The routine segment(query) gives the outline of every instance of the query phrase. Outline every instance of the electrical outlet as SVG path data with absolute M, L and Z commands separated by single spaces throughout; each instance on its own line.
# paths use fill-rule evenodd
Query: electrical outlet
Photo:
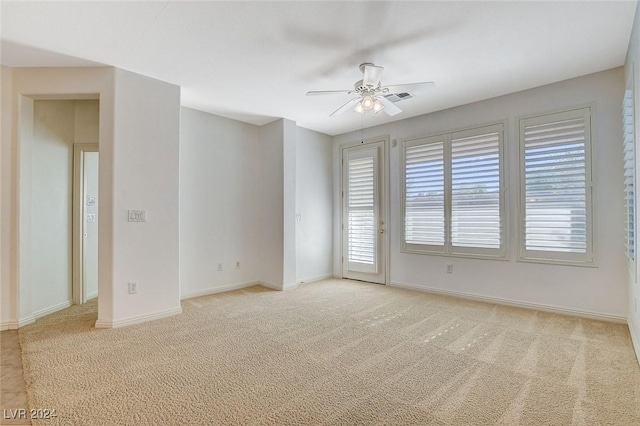
M 235 263 L 235 267 L 236 269 L 240 269 L 240 262 L 238 259 Z
M 138 282 L 136 281 L 132 281 L 128 282 L 128 293 L 131 294 L 136 294 L 138 289 Z
M 447 273 L 453 273 L 453 264 L 448 264 L 447 267 Z
M 222 265 L 223 264 L 219 263 L 217 265 L 217 271 L 222 271 Z

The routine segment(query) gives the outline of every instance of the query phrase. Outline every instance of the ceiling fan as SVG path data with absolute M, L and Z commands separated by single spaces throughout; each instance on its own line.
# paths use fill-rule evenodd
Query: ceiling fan
M 392 94 L 397 94 L 405 92 L 419 92 L 425 89 L 434 87 L 434 82 L 421 82 L 386 86 L 382 86 L 380 80 L 384 68 L 370 63 L 363 63 L 358 67 L 363 74 L 363 79 L 356 82 L 353 90 L 310 91 L 305 94 L 308 96 L 321 95 L 344 94 L 356 95 L 356 96 L 329 115 L 331 116 L 341 114 L 353 106 L 354 111 L 363 114 L 368 111 L 372 111 L 376 113 L 384 110 L 388 115 L 393 116 L 403 111 L 385 96 Z

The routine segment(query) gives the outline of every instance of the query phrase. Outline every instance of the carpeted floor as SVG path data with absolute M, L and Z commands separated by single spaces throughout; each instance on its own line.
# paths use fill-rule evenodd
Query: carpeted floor
M 58 418 L 33 424 L 96 425 L 200 425 L 235 424 L 268 425 L 346 425 L 369 424 L 392 425 L 519 425 L 640 425 L 640 369 L 635 358 L 626 326 L 458 299 L 357 282 L 328 280 L 283 293 L 257 287 L 183 301 L 183 315 L 113 330 L 94 330 L 96 303 L 68 308 L 19 330 L 30 408 L 57 409 Z

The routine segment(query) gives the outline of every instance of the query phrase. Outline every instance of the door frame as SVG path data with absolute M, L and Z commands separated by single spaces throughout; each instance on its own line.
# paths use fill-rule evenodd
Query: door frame
M 86 302 L 87 298 L 84 282 L 83 234 L 84 214 L 84 202 L 83 198 L 84 188 L 84 153 L 89 152 L 99 152 L 98 143 L 78 143 L 73 145 L 73 197 L 72 220 L 72 304 L 81 304 Z
M 383 154 L 384 158 L 380 164 L 382 169 L 382 181 L 381 196 L 382 200 L 380 210 L 385 215 L 385 232 L 382 238 L 382 242 L 384 249 L 384 255 L 381 261 L 385 267 L 384 281 L 384 285 L 390 285 L 390 228 L 391 230 L 390 218 L 390 138 L 388 134 L 383 136 L 371 137 L 360 141 L 348 142 L 339 145 L 339 171 L 340 187 L 339 185 L 340 211 L 340 277 L 344 279 L 344 272 L 345 264 L 344 259 L 345 255 L 344 250 L 345 227 L 344 218 L 344 209 L 345 205 L 344 194 L 344 169 L 343 164 L 345 157 L 346 150 L 358 146 L 365 146 L 379 142 L 383 142 Z

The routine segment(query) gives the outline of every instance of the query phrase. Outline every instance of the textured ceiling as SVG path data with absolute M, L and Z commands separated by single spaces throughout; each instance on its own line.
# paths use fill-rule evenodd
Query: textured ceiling
M 187 2 L 2 2 L 0 6 L 2 47 L 1 63 L 8 66 L 113 66 L 180 85 L 185 106 L 260 125 L 281 116 L 295 121 L 301 126 L 333 135 L 367 126 L 381 124 L 620 66 L 624 63 L 636 5 L 636 1 L 500 2 Z M 382 80 L 385 85 L 418 81 L 434 81 L 437 88 L 398 104 L 405 112 L 391 118 L 382 113 L 363 117 L 350 111 L 336 118 L 328 115 L 349 99 L 348 95 L 305 97 L 307 90 L 350 89 L 361 76 L 357 65 L 369 61 L 386 68 Z

